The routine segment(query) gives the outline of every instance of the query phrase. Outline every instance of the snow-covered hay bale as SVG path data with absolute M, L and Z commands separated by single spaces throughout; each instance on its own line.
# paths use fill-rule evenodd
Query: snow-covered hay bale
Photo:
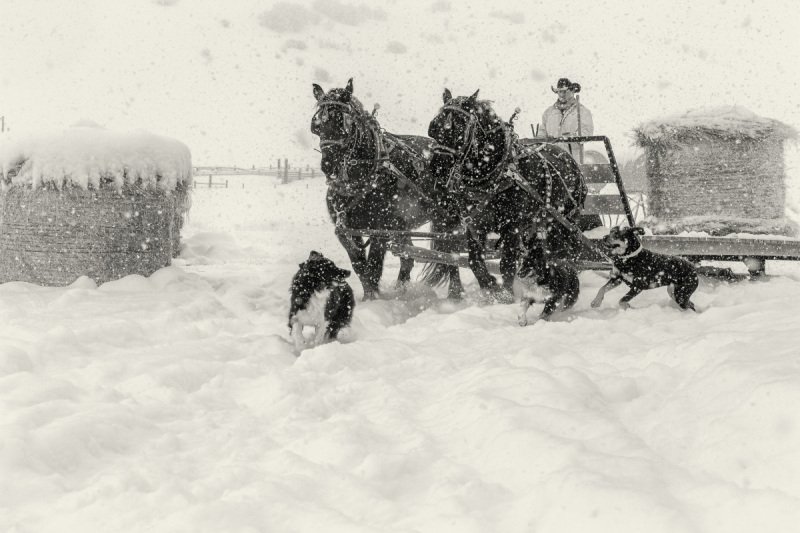
M 169 265 L 178 252 L 183 218 L 189 209 L 192 168 L 189 149 L 183 143 L 144 132 L 116 133 L 97 127 L 78 126 L 60 133 L 34 137 L 0 146 L 2 187 L 0 191 L 0 282 L 23 281 L 45 285 L 64 286 L 85 275 L 100 283 L 133 274 L 149 275 L 158 269 Z
M 744 232 L 763 234 L 795 234 L 794 224 L 785 216 L 785 178 L 783 146 L 786 139 L 797 139 L 796 130 L 776 120 L 760 117 L 742 107 L 721 107 L 688 111 L 684 114 L 647 122 L 634 129 L 637 143 L 646 150 L 648 189 L 649 217 L 645 223 L 656 233 L 678 233 L 682 231 L 703 231 L 716 235 Z

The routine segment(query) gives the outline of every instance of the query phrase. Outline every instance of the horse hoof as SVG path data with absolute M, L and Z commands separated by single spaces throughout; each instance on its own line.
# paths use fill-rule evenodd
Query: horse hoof
M 450 292 L 452 293 L 448 293 L 448 300 L 455 302 L 459 302 L 463 300 L 464 296 L 464 292 Z
M 366 302 L 378 299 L 378 294 L 379 293 L 370 291 L 371 292 L 365 292 L 363 296 L 362 301 Z
M 412 287 L 412 283 L 410 280 L 406 281 L 399 281 L 399 280 L 395 283 L 394 288 L 396 295 L 400 296 L 404 295 L 410 291 L 408 290 Z

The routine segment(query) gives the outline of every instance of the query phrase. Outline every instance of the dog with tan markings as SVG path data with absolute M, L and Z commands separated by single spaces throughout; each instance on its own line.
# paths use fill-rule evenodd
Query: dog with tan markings
M 602 239 L 602 244 L 612 258 L 612 267 L 610 279 L 600 290 L 591 303 L 592 308 L 599 307 L 608 291 L 624 282 L 630 289 L 619 301 L 620 307 L 627 309 L 631 300 L 645 290 L 666 286 L 671 297 L 682 309 L 696 310 L 690 298 L 697 288 L 699 282 L 695 267 L 688 261 L 682 258 L 656 253 L 643 248 L 639 236 L 644 234 L 644 229 L 640 227 L 612 227 L 607 236 Z

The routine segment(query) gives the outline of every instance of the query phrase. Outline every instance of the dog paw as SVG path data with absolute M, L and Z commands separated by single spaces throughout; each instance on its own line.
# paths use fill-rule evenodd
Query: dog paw
M 621 302 L 620 301 L 619 306 L 622 310 L 627 310 L 631 307 L 629 303 L 625 302 Z
M 596 300 L 592 300 L 591 304 L 590 304 L 592 308 L 598 308 L 601 306 L 602 302 L 602 300 L 600 300 L 594 299 Z
M 518 317 L 518 324 L 523 327 L 527 326 L 528 324 L 527 316 L 521 315 L 519 316 Z

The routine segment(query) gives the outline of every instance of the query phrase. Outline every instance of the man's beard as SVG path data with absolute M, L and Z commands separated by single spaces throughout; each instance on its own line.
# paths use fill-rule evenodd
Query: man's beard
M 574 98 L 562 100 L 563 99 L 559 98 L 554 105 L 558 110 L 563 111 L 571 107 L 576 101 Z

